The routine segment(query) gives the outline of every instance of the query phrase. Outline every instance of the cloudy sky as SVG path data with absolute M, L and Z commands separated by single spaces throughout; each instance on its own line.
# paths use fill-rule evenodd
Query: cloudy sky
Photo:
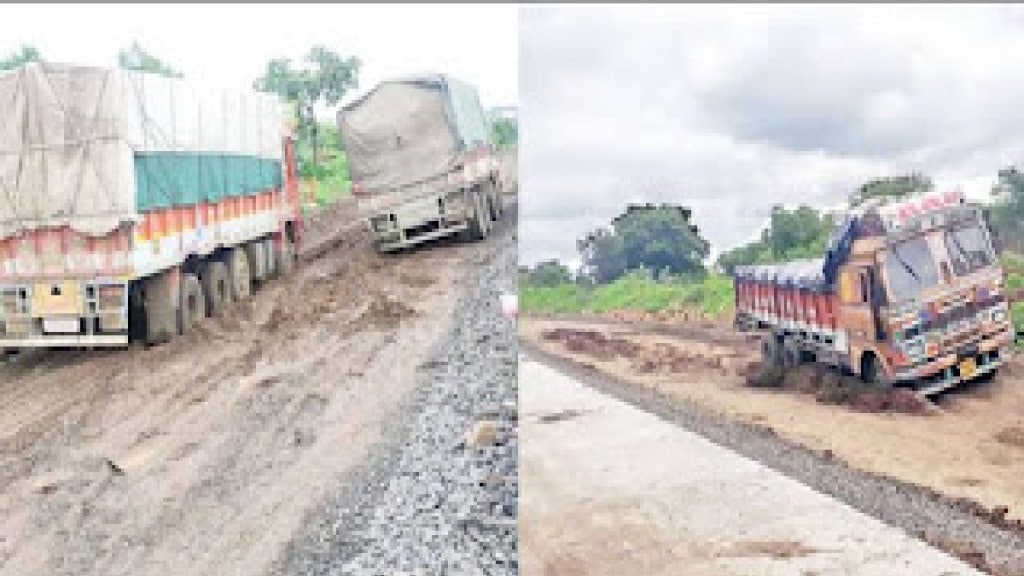
M 350 95 L 351 99 L 383 78 L 422 71 L 444 71 L 477 85 L 486 106 L 516 104 L 518 92 L 517 59 L 518 11 L 515 5 L 482 6 L 464 5 L 257 5 L 209 5 L 205 4 L 151 5 L 5 5 L 0 23 L 0 58 L 4 58 L 24 43 L 36 46 L 47 60 L 98 65 L 116 65 L 117 52 L 137 40 L 143 48 L 192 78 L 217 85 L 248 88 L 263 72 L 267 61 L 278 56 L 301 60 L 313 44 L 324 44 L 344 56 L 355 55 L 363 60 L 359 90 Z
M 835 207 L 858 185 L 873 176 L 921 171 L 941 183 L 962 183 L 968 194 L 987 188 L 998 168 L 1024 159 L 1024 10 L 1011 6 L 600 6 L 551 7 L 536 5 L 522 8 L 520 24 L 521 209 L 520 258 L 525 264 L 552 257 L 575 261 L 575 239 L 621 212 L 627 202 L 675 202 L 693 207 L 697 223 L 718 252 L 746 241 L 758 233 L 773 203 Z

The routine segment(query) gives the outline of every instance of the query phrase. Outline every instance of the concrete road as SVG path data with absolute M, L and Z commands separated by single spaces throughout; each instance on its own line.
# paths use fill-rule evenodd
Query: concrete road
M 672 424 L 598 392 L 540 363 L 520 358 L 520 548 L 522 576 L 620 576 L 624 574 L 703 576 L 962 576 L 982 574 L 962 562 L 848 506 Z

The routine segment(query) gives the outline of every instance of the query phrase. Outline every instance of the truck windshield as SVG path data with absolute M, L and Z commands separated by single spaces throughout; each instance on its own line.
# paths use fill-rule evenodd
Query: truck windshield
M 986 232 L 978 222 L 974 221 L 945 231 L 944 238 L 946 247 L 954 273 L 958 276 L 964 276 L 993 263 L 994 258 Z
M 925 237 L 918 237 L 892 246 L 886 251 L 885 265 L 890 301 L 897 302 L 908 300 L 917 297 L 923 289 L 934 286 L 938 283 L 938 271 L 932 254 Z

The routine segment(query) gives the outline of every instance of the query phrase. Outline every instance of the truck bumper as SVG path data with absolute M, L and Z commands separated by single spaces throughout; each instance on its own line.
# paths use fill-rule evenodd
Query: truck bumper
M 377 212 L 370 217 L 369 222 L 378 250 L 388 252 L 419 244 L 457 233 L 468 228 L 469 221 L 474 215 L 465 200 L 464 193 L 459 193 L 417 199 Z
M 122 335 L 112 334 L 85 334 L 81 335 L 38 335 L 15 339 L 9 338 L 0 338 L 0 349 L 33 348 L 87 347 L 126 347 L 129 343 L 129 337 L 126 333 Z
M 89 279 L 85 280 L 62 280 L 26 282 L 16 285 L 0 285 L 0 348 L 93 347 L 126 346 L 129 342 L 128 297 L 128 284 L 122 281 Z
M 1011 357 L 1010 332 L 1004 332 L 979 343 L 976 353 L 970 356 L 960 356 L 951 354 L 910 370 L 896 373 L 896 382 L 913 382 L 917 391 L 927 395 L 935 394 L 955 387 L 963 383 L 983 377 L 995 371 Z

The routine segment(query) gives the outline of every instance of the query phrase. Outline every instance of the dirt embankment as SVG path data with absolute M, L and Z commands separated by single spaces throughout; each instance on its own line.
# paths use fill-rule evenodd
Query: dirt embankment
M 226 316 L 205 321 L 195 333 L 162 346 L 109 351 L 52 351 L 23 354 L 0 366 L 0 575 L 157 575 L 256 574 L 264 572 L 298 527 L 304 513 L 371 450 L 385 417 L 414 382 L 418 364 L 448 323 L 460 286 L 460 275 L 487 245 L 451 243 L 392 256 L 376 255 L 351 202 L 318 213 L 306 222 L 303 264 L 292 278 L 270 281 L 250 300 L 236 305 Z

